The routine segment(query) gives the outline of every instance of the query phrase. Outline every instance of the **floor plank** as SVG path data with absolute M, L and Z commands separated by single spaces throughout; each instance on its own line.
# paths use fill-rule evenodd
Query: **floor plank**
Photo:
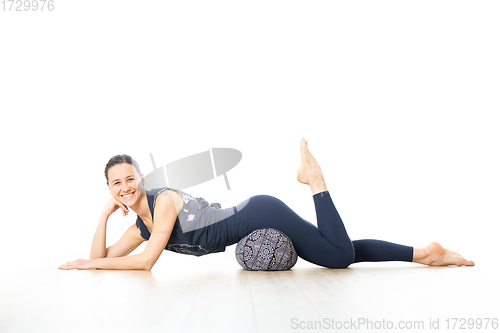
M 410 263 L 395 262 L 385 263 L 357 263 L 344 270 L 334 270 L 316 266 L 300 259 L 292 270 L 283 272 L 252 272 L 243 270 L 234 259 L 234 249 L 229 248 L 226 252 L 198 258 L 174 253 L 165 252 L 151 271 L 59 271 L 56 267 L 69 260 L 85 256 L 85 254 L 55 254 L 41 258 L 31 267 L 16 265 L 3 272 L 0 287 L 0 332 L 138 332 L 286 332 L 309 331 L 308 327 L 325 330 L 330 329 L 332 325 L 349 324 L 363 320 L 374 323 L 407 321 L 422 322 L 428 330 L 431 320 L 439 319 L 441 328 L 445 328 L 445 318 L 498 318 L 499 289 L 497 285 L 498 273 L 495 267 L 483 265 L 472 267 L 431 267 Z M 356 331 L 370 331 L 366 326 L 356 327 Z

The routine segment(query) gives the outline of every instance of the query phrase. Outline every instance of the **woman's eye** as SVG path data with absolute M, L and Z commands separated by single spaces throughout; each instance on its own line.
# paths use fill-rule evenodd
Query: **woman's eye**
M 128 179 L 128 181 L 132 181 L 134 179 L 132 178 L 130 179 Z

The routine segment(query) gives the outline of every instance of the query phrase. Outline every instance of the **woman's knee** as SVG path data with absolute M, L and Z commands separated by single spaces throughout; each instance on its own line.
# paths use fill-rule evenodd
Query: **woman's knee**
M 349 267 L 354 261 L 355 255 L 354 248 L 351 243 L 351 246 L 347 246 L 346 248 L 337 250 L 333 258 L 334 259 L 332 263 L 328 267 L 328 268 L 339 269 L 343 269 Z

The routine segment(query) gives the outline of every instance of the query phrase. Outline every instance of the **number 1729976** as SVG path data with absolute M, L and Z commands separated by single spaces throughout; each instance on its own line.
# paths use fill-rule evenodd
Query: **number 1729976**
M 16 12 L 39 11 L 53 11 L 55 8 L 54 0 L 1 0 L 1 4 L 0 7 L 2 11 L 7 11 L 11 12 L 18 11 Z

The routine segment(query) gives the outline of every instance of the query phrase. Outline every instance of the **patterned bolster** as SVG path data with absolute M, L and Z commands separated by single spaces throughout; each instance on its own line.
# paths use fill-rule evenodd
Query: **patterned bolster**
M 291 269 L 297 261 L 297 254 L 291 241 L 287 235 L 280 231 L 272 228 L 263 228 L 254 231 L 240 240 L 236 247 L 235 253 L 237 261 L 244 269 L 254 271 L 278 271 Z

